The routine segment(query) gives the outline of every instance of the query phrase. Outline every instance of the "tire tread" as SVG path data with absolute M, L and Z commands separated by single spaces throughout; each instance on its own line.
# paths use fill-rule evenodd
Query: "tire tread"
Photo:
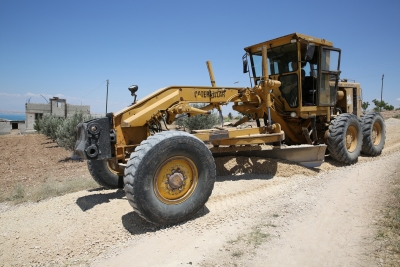
M 352 164 L 357 162 L 361 149 L 362 143 L 361 122 L 355 115 L 348 113 L 344 113 L 332 120 L 328 128 L 328 137 L 327 141 L 329 152 L 331 157 L 340 162 L 347 164 Z M 352 124 L 358 128 L 358 143 L 356 148 L 354 152 L 350 153 L 346 147 L 344 138 L 349 124 Z
M 108 189 L 115 189 L 122 188 L 123 186 L 123 177 L 111 172 L 107 164 L 107 160 L 88 160 L 87 163 L 88 168 L 89 172 L 94 180 L 100 185 Z
M 362 125 L 363 141 L 362 152 L 367 155 L 372 156 L 377 156 L 381 154 L 385 143 L 386 133 L 386 129 L 383 117 L 381 115 L 378 111 L 377 113 L 369 113 L 365 114 L 362 118 Z M 382 139 L 380 143 L 376 147 L 373 143 L 371 135 L 373 124 L 378 120 L 381 124 L 381 129 Z
M 183 137 L 196 139 L 197 143 L 198 142 L 204 143 L 198 139 L 198 138 L 185 132 L 177 131 L 165 131 L 154 135 L 149 137 L 141 143 L 131 155 L 129 160 L 125 169 L 124 184 L 124 189 L 126 193 L 127 198 L 130 204 L 134 210 L 140 217 L 149 222 L 161 225 L 166 225 L 160 218 L 158 222 L 150 219 L 146 216 L 146 210 L 141 203 L 141 198 L 140 194 L 134 194 L 139 192 L 139 188 L 136 188 L 137 180 L 140 178 L 136 172 L 139 167 L 144 159 L 147 153 L 158 144 L 163 141 L 170 138 Z M 207 192 L 206 201 L 207 201 L 209 197 L 214 186 L 212 183 L 211 191 Z M 175 219 L 167 218 L 163 218 L 163 220 L 171 222 Z M 212 158 L 211 152 L 207 149 L 209 154 L 207 159 Z M 215 164 L 213 160 L 214 167 L 213 165 L 215 174 Z M 205 202 L 200 204 L 205 205 Z M 197 210 L 201 208 L 200 206 Z

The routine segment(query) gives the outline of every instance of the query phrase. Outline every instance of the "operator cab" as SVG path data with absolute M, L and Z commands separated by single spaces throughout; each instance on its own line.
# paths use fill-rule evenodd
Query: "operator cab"
M 248 72 L 247 61 L 250 57 L 250 67 L 252 75 L 251 80 L 257 85 L 260 83 L 262 75 L 262 46 L 267 46 L 268 68 L 268 78 L 275 80 L 279 80 L 282 84 L 279 89 L 280 93 L 290 108 L 295 108 L 309 106 L 334 106 L 336 102 L 336 95 L 340 71 L 340 49 L 334 48 L 332 43 L 326 40 L 315 38 L 301 34 L 295 33 L 245 48 L 246 54 L 243 58 L 244 60 L 243 68 L 244 72 Z

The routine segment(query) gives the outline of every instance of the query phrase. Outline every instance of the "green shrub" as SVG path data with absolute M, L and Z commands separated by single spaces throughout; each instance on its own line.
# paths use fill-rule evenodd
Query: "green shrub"
M 51 115 L 46 115 L 42 118 L 36 121 L 34 127 L 39 133 L 43 134 L 58 144 L 58 146 L 63 147 L 68 150 L 73 150 L 76 142 L 76 127 L 80 122 L 85 121 L 91 119 L 90 115 L 86 116 L 81 112 L 79 112 L 70 117 L 66 118 L 62 118 Z
M 211 114 L 207 115 L 200 115 L 188 117 L 182 117 L 175 122 L 179 126 L 189 130 L 190 131 L 194 130 L 207 129 L 213 128 L 216 124 L 217 125 L 219 120 L 217 115 L 213 112 Z M 195 108 L 200 108 L 204 107 L 204 105 L 198 104 L 193 104 L 191 105 Z
M 378 112 L 379 111 L 385 110 L 390 111 L 394 109 L 394 106 L 393 105 L 389 105 L 385 102 L 383 101 L 379 101 L 375 99 L 371 101 L 375 104 L 375 106 L 374 111 Z
M 39 120 L 35 120 L 34 127 L 34 129 L 38 132 L 40 132 L 41 128 L 42 121 L 40 118 Z
M 78 113 L 75 113 L 74 115 L 63 120 L 61 124 L 59 124 L 56 130 L 55 137 L 56 135 L 56 141 L 59 146 L 71 151 L 75 150 L 74 149 L 77 138 L 76 133 L 76 127 L 80 122 L 85 121 L 90 119 L 90 116 L 84 116 L 82 112 Z
M 362 106 L 361 104 L 364 113 L 366 113 L 367 110 L 369 105 L 370 105 L 369 102 L 362 102 Z
M 45 135 L 49 138 L 54 141 L 56 141 L 57 137 L 56 136 L 56 131 L 58 127 L 62 122 L 63 118 L 56 117 L 52 115 L 46 115 L 42 117 L 44 118 L 38 120 L 36 124 L 36 129 L 39 129 L 39 132 Z

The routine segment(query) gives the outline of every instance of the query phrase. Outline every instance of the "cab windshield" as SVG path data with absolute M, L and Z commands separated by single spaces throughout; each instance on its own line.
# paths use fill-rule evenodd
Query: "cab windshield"
M 280 75 L 279 78 L 281 85 L 279 89 L 282 95 L 286 100 L 290 107 L 294 108 L 298 106 L 298 92 L 299 88 L 298 83 L 298 74 L 297 74 L 299 59 L 298 61 L 297 43 L 288 44 L 271 48 L 267 50 L 268 64 L 268 76 L 273 75 Z M 253 77 L 256 84 L 259 84 L 262 73 L 262 56 L 261 51 L 251 55 L 252 69 L 253 73 Z
M 268 71 L 268 75 L 273 75 L 286 73 L 298 70 L 296 65 L 294 70 L 293 68 L 291 62 L 298 62 L 297 55 L 297 43 L 289 44 L 271 48 L 267 50 L 268 63 L 269 65 Z M 262 56 L 261 51 L 251 55 L 253 77 L 262 77 Z

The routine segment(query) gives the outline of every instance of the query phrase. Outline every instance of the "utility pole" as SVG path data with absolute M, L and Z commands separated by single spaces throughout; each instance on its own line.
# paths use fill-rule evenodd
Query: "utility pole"
M 106 113 L 107 115 L 107 111 L 108 97 L 108 89 L 109 81 L 107 78 L 106 82 L 107 80 L 107 86 L 106 101 Z
M 384 102 L 382 102 L 383 88 L 384 74 L 382 74 L 382 79 L 381 94 L 381 104 Z M 382 108 L 383 107 L 380 107 L 380 112 Z

